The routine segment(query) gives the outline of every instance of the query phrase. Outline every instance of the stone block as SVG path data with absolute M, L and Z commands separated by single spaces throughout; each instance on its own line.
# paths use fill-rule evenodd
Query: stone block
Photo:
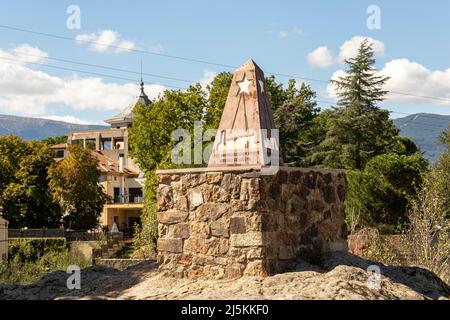
M 178 256 L 177 263 L 181 265 L 188 266 L 192 265 L 193 261 L 193 255 L 191 254 L 182 254 Z
M 228 279 L 237 279 L 243 276 L 244 266 L 241 264 L 233 264 L 228 266 L 227 266 L 225 270 L 225 277 Z
M 200 221 L 194 221 L 196 222 L 191 222 L 190 227 L 190 235 L 196 238 L 206 239 L 210 237 L 211 233 L 210 232 L 210 228 L 208 224 L 208 223 Z
M 157 196 L 157 205 L 160 211 L 161 210 L 165 210 L 170 209 L 173 205 L 173 195 L 171 187 L 167 185 L 160 185 L 158 189 Z
M 188 216 L 188 214 L 189 213 L 176 210 L 168 210 L 170 211 L 158 212 L 157 215 L 158 221 L 163 224 L 174 224 L 182 222 L 185 222 Z
M 258 259 L 262 259 L 264 256 L 264 252 L 266 251 L 262 248 L 253 248 L 249 250 L 246 255 L 247 257 L 247 259 L 251 260 Z
M 231 218 L 230 219 L 230 233 L 233 234 L 242 234 L 247 232 L 246 229 L 245 218 L 243 217 L 233 217 Z
M 209 202 L 211 203 L 205 203 L 199 207 L 196 211 L 197 216 L 200 221 L 214 221 L 220 219 L 229 209 L 229 204 L 225 203 L 215 203 Z
M 223 178 L 223 173 L 219 172 L 215 172 L 213 173 L 207 173 L 206 176 L 207 182 L 210 184 L 217 184 L 221 183 L 221 182 Z
M 190 189 L 188 192 L 188 198 L 189 206 L 189 210 L 193 211 L 194 210 L 204 203 L 203 196 L 201 189 L 197 188 L 193 189 Z
M 182 223 L 174 225 L 174 226 L 173 236 L 176 238 L 186 239 L 190 237 L 190 227 L 188 223 Z
M 183 240 L 174 238 L 172 239 L 158 239 L 157 246 L 157 250 L 160 251 L 172 253 L 182 253 L 183 251 Z
M 244 273 L 245 276 L 254 276 L 263 277 L 268 275 L 268 274 L 264 265 L 263 261 L 251 261 L 253 262 L 249 262 L 246 267 Z
M 184 211 L 188 211 L 189 207 L 188 206 L 188 201 L 186 196 L 179 196 L 175 198 L 174 199 L 174 208 L 178 210 Z
M 252 247 L 263 246 L 263 236 L 261 232 L 247 232 L 249 233 L 241 234 L 232 234 L 230 239 L 231 241 L 231 246 L 234 247 Z
M 229 240 L 227 239 L 220 239 L 219 242 L 219 254 L 222 255 L 226 255 L 228 253 L 229 249 Z
M 204 239 L 190 238 L 186 240 L 185 241 L 184 250 L 194 253 L 208 255 L 218 255 L 219 249 L 219 241 L 216 239 Z
M 158 175 L 157 178 L 159 184 L 166 185 L 170 185 L 171 181 L 172 181 L 171 176 L 172 175 L 163 174 L 162 175 Z
M 215 221 L 211 223 L 210 227 L 211 231 L 211 235 L 217 237 L 225 237 L 225 238 L 229 237 L 229 226 L 223 221 Z

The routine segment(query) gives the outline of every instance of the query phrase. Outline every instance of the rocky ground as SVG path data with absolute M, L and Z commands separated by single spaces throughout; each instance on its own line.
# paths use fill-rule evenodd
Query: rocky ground
M 69 291 L 66 287 L 67 274 L 62 271 L 50 273 L 34 284 L 27 286 L 12 286 L 0 285 L 0 299 L 230 299 L 234 300 L 247 299 L 387 299 L 448 299 L 450 295 L 450 288 L 432 273 L 419 268 L 391 267 L 381 266 L 382 277 L 380 290 L 370 289 L 367 285 L 368 274 L 366 270 L 368 266 L 374 264 L 349 254 L 337 253 L 325 257 L 321 267 L 303 263 L 298 264 L 295 271 L 265 278 L 247 277 L 232 281 L 220 280 L 205 280 L 175 279 L 158 274 L 155 262 L 145 262 L 122 271 L 106 267 L 97 266 L 82 270 L 81 290 Z

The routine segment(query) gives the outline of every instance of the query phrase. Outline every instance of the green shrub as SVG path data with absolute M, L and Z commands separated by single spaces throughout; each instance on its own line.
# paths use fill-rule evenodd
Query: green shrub
M 9 241 L 8 246 L 8 252 L 9 260 L 17 260 L 23 263 L 30 262 L 34 262 L 38 260 L 43 256 L 48 253 L 55 253 L 66 252 L 70 251 L 70 246 L 68 242 L 63 238 L 58 238 L 56 239 L 13 239 Z
M 85 260 L 84 256 L 80 253 L 76 251 L 72 251 L 70 244 L 64 239 L 14 239 L 9 242 L 8 249 L 9 253 L 8 262 L 0 263 L 0 284 L 9 284 L 24 285 L 29 284 L 38 280 L 45 274 L 58 270 L 66 270 L 69 265 L 76 265 L 82 268 L 89 266 L 90 262 Z
M 401 257 L 398 251 L 388 244 L 386 240 L 376 239 L 369 242 L 368 246 L 363 255 L 367 259 L 373 261 L 379 262 L 385 265 L 392 266 L 401 266 L 402 264 Z
M 369 161 L 364 170 L 361 171 L 355 170 L 347 172 L 347 189 L 346 200 L 347 222 L 351 231 L 367 226 L 376 227 L 384 226 L 388 233 L 397 233 L 408 220 L 406 214 L 408 202 L 408 198 L 415 195 L 417 189 L 422 185 L 422 176 L 428 169 L 428 162 L 419 154 L 409 156 L 393 154 L 384 154 L 376 157 Z

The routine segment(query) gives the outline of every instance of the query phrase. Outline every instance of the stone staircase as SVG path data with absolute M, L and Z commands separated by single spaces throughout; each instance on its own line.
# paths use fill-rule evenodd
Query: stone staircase
M 93 259 L 99 258 L 104 259 L 109 259 L 114 258 L 114 256 L 124 247 L 123 233 L 119 232 L 120 233 L 108 233 L 107 236 L 107 242 L 98 249 L 92 249 L 92 255 Z

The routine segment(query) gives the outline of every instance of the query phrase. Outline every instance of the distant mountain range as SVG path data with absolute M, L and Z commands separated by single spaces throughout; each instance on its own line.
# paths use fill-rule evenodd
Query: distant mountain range
M 22 117 L 6 115 L 0 115 L 0 135 L 14 134 L 21 137 L 26 140 L 36 139 L 37 140 L 41 140 L 50 137 L 54 137 L 67 135 L 71 131 L 95 130 L 107 128 L 106 126 L 73 124 L 64 122 L 45 119 Z
M 393 120 L 395 124 L 400 130 L 402 135 L 411 138 L 421 149 L 425 153 L 425 157 L 433 161 L 437 160 L 443 149 L 436 144 L 439 135 L 445 130 L 449 128 L 450 116 L 421 113 Z M 71 131 L 94 130 L 107 128 L 106 126 L 73 124 L 60 121 L 4 115 L 0 115 L 0 135 L 14 134 L 28 140 L 34 139 L 41 140 L 46 138 L 66 135 Z
M 410 138 L 420 147 L 422 152 L 424 152 L 424 156 L 432 161 L 436 161 L 443 150 L 443 147 L 437 144 L 438 138 L 443 131 L 449 129 L 450 116 L 433 114 L 420 113 L 420 114 L 411 115 L 403 118 L 399 118 L 394 120 L 395 125 L 400 129 L 402 135 Z

